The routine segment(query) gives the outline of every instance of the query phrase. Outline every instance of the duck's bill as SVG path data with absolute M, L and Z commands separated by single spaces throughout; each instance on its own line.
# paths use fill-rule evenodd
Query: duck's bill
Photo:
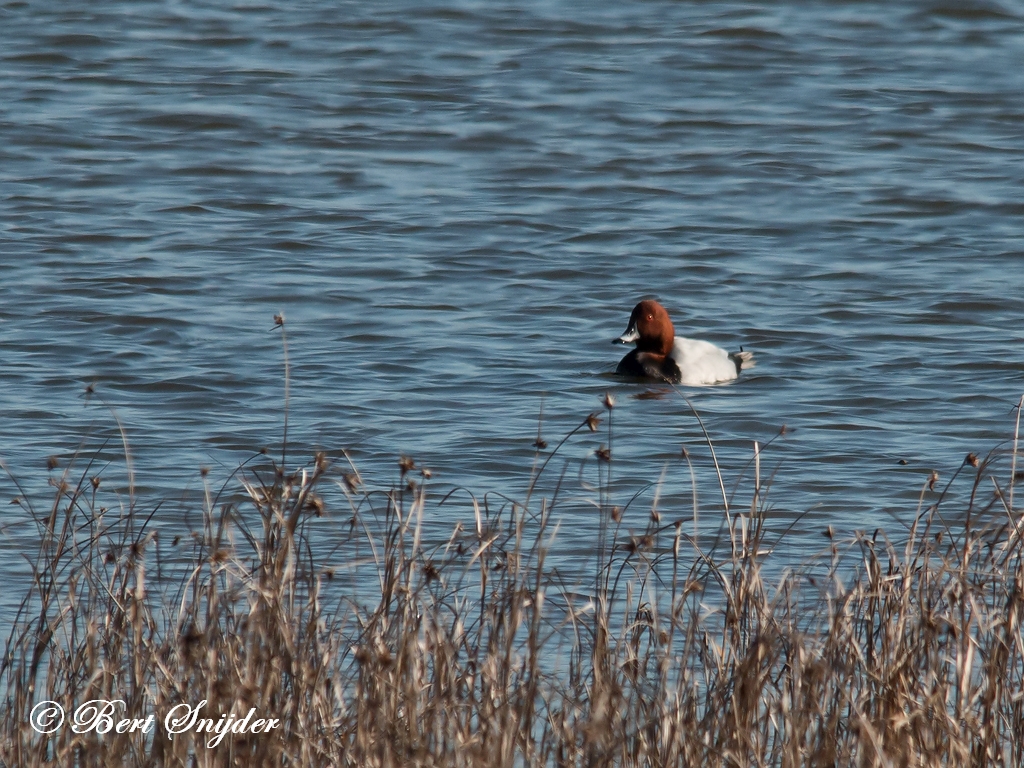
M 637 341 L 640 335 L 635 326 L 631 326 L 619 337 L 612 340 L 612 343 L 631 343 Z

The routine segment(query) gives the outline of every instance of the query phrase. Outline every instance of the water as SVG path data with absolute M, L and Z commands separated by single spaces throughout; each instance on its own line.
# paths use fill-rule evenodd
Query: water
M 527 483 L 540 410 L 551 446 L 613 391 L 614 491 L 623 502 L 669 467 L 660 501 L 665 515 L 689 518 L 691 491 L 680 445 L 692 451 L 704 520 L 715 525 L 717 485 L 699 427 L 682 398 L 636 399 L 647 388 L 612 375 L 623 348 L 610 346 L 639 297 L 654 295 L 666 304 L 680 333 L 755 351 L 759 366 L 733 385 L 686 391 L 713 437 L 731 489 L 752 449 L 788 428 L 763 457 L 775 529 L 800 521 L 786 541 L 786 555 L 797 560 L 819 550 L 828 524 L 842 534 L 909 521 L 932 468 L 947 479 L 969 450 L 983 454 L 1013 435 L 1014 406 L 1024 389 L 1024 128 L 1024 14 L 1012 3 L 700 3 L 287 3 L 5 2 L 0 8 L 0 455 L 40 507 L 46 508 L 47 456 L 65 466 L 79 447 L 91 452 L 123 422 L 143 499 L 181 499 L 200 486 L 199 467 L 220 479 L 262 447 L 281 443 L 284 393 L 283 346 L 272 316 L 284 312 L 291 369 L 290 455 L 348 449 L 373 484 L 394 482 L 400 452 L 431 468 L 436 497 L 455 486 L 520 496 Z M 11 498 L 24 492 L 3 481 L 4 583 L 28 584 L 18 553 L 28 550 L 35 529 Z M 572 552 L 593 542 L 593 517 L 585 503 L 566 502 L 561 539 Z M 575 462 L 608 441 L 603 431 L 571 440 L 563 454 Z M 190 524 L 171 503 L 152 523 L 181 534 Z M 652 490 L 626 513 L 629 527 L 644 527 Z M 432 511 L 444 526 L 470 515 L 465 504 Z M 590 496 L 571 470 L 573 500 Z M 749 503 L 749 471 L 736 498 Z M 342 525 L 338 509 L 323 528 Z

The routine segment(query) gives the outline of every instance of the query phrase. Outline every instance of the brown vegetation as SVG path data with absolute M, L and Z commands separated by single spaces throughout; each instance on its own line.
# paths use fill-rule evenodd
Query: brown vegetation
M 570 584 L 545 562 L 557 536 L 560 482 L 546 495 L 537 485 L 552 454 L 538 436 L 538 463 L 526 498 L 495 511 L 471 499 L 472 520 L 443 541 L 427 543 L 428 473 L 403 457 L 397 486 L 380 492 L 366 488 L 352 466 L 333 467 L 322 454 L 296 472 L 275 463 L 240 474 L 234 498 L 207 492 L 201 527 L 187 544 L 164 541 L 134 493 L 103 508 L 104 483 L 91 466 L 65 469 L 48 510 L 33 513 L 41 533 L 31 589 L 12 627 L 1 668 L 0 763 L 17 768 L 40 766 L 911 766 L 1024 764 L 1023 520 L 1012 499 L 1017 446 L 980 461 L 970 455 L 952 482 L 973 483 L 968 503 L 945 517 L 945 495 L 922 490 L 922 507 L 910 527 L 893 540 L 878 532 L 841 542 L 830 537 L 820 561 L 770 579 L 764 573 L 772 558 L 759 468 L 753 472 L 751 502 L 740 511 L 722 498 L 723 530 L 717 543 L 689 535 L 695 511 L 652 508 L 646 530 L 628 533 L 607 492 L 611 447 L 592 453 L 604 478 L 593 505 L 599 535 L 597 560 Z M 162 722 L 173 706 L 205 700 L 208 715 L 257 713 L 282 721 L 275 731 L 229 735 L 213 747 L 191 730 L 169 739 Z M 149 732 L 76 733 L 69 725 L 74 708 L 95 699 L 124 701 L 114 719 L 156 717 Z M 40 734 L 29 725 L 34 706 L 46 699 L 62 705 L 70 720 L 50 735 Z M 345 526 L 360 546 L 322 555 L 315 541 L 326 526 Z M 372 601 L 339 574 L 360 556 L 376 575 Z M 591 414 L 567 440 L 602 426 Z

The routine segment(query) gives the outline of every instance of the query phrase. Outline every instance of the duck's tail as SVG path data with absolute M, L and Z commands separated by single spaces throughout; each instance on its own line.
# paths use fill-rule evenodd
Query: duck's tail
M 731 360 L 735 363 L 737 372 L 755 367 L 756 363 L 753 353 L 749 351 L 744 351 L 741 346 L 740 351 L 728 354 Z

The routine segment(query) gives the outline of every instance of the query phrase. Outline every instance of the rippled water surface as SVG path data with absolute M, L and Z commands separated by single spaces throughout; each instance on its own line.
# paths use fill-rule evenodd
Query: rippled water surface
M 762 473 L 775 472 L 770 520 L 780 530 L 806 512 L 787 544 L 795 558 L 819 550 L 826 525 L 845 533 L 910 520 L 930 469 L 948 478 L 969 450 L 983 454 L 1014 435 L 1015 404 L 1024 390 L 1024 17 L 1017 3 L 960 2 L 747 4 L 726 2 L 458 3 L 268 3 L 118 2 L 88 4 L 5 2 L 0 19 L 0 455 L 24 488 L 3 481 L 3 547 L 16 555 L 35 534 L 23 508 L 6 502 L 22 492 L 47 507 L 47 457 L 64 467 L 79 448 L 91 455 L 122 423 L 130 440 L 140 493 L 154 504 L 198 488 L 201 465 L 221 480 L 262 446 L 280 445 L 284 410 L 283 346 L 272 316 L 284 312 L 291 369 L 289 429 L 292 456 L 349 451 L 373 484 L 393 482 L 401 452 L 432 468 L 437 497 L 453 486 L 521 495 L 528 479 L 540 410 L 550 446 L 614 392 L 613 484 L 623 502 L 668 468 L 660 502 L 667 515 L 687 517 L 693 500 L 681 444 L 692 452 L 704 516 L 715 522 L 718 488 L 698 424 L 680 395 L 635 398 L 651 388 L 612 375 L 623 348 L 610 346 L 639 297 L 656 295 L 672 313 L 678 332 L 754 351 L 759 365 L 733 385 L 685 390 L 713 437 L 730 487 L 750 457 L 752 443 L 788 431 L 765 452 Z M 561 540 L 575 549 L 592 541 L 592 506 L 566 503 Z M 606 423 L 562 449 L 575 462 L 607 441 Z M 183 532 L 180 505 L 168 505 L 152 524 Z M 644 526 L 651 490 L 627 513 L 630 526 Z M 468 509 L 453 504 L 431 512 L 459 520 Z M 21 579 L 25 566 L 8 556 L 4 567 Z M 572 466 L 572 495 L 585 498 Z M 749 504 L 749 471 L 738 496 Z

